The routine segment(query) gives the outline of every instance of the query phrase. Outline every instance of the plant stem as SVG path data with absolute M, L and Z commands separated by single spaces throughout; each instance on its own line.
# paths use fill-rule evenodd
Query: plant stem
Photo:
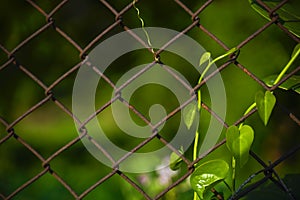
M 235 47 L 231 49 L 224 54 L 219 56 L 216 58 L 212 60 L 212 62 L 209 61 L 208 65 L 206 67 L 200 77 L 198 81 L 198 84 L 200 84 L 204 77 L 207 72 L 212 65 L 219 60 L 220 60 L 225 57 L 236 52 L 237 50 L 237 48 Z M 199 90 L 198 91 L 199 93 Z
M 211 66 L 217 61 L 237 51 L 237 49 L 235 48 L 233 48 L 224 54 L 216 58 L 210 62 L 209 60 L 208 63 L 206 67 L 202 73 L 198 81 L 198 84 L 200 84 L 203 79 L 205 75 L 208 71 Z M 193 153 L 193 160 L 196 160 L 197 156 L 198 143 L 199 137 L 199 133 L 197 130 L 195 134 L 195 139 Z M 198 111 L 200 111 L 201 107 L 201 93 L 200 88 L 197 92 L 198 96 Z
M 281 79 L 284 75 L 285 73 L 289 68 L 298 56 L 300 53 L 300 47 L 297 51 L 291 58 L 287 64 L 283 69 L 274 82 L 273 85 L 277 84 Z
M 197 158 L 197 150 L 199 139 L 199 133 L 200 132 L 196 131 L 195 136 L 194 146 L 193 151 L 193 160 L 196 160 Z
M 245 112 L 243 116 L 247 115 L 250 111 L 256 107 L 256 103 L 255 102 L 249 106 Z M 239 126 L 239 130 L 243 125 L 244 123 L 242 122 Z
M 193 200 L 197 200 L 197 194 L 198 193 L 194 192 L 194 196 Z
M 235 183 L 236 169 L 236 161 L 234 157 L 232 157 L 232 194 L 234 194 L 235 190 Z
M 200 84 L 203 79 L 205 75 L 208 71 L 211 66 L 217 61 L 231 54 L 236 52 L 238 48 L 234 47 L 224 54 L 214 59 L 210 62 L 210 60 L 209 60 L 207 65 L 203 72 L 202 72 L 200 77 L 198 81 L 198 84 Z M 197 131 L 196 130 L 195 137 L 193 151 L 193 161 L 197 159 L 197 154 L 199 139 L 199 132 Z M 201 93 L 200 88 L 197 92 L 198 98 L 198 110 L 200 113 L 201 105 Z M 194 196 L 193 200 L 197 200 L 197 194 L 198 193 L 194 192 Z
M 223 181 L 224 183 L 227 188 L 232 192 L 233 191 L 231 187 L 229 185 L 224 179 Z
M 233 49 L 228 50 L 225 54 L 221 55 L 213 60 L 212 63 L 214 63 L 219 60 L 234 53 L 238 51 L 239 50 L 235 47 L 231 48 Z
M 193 152 L 193 160 L 196 160 L 197 156 L 198 145 L 199 139 L 199 133 L 200 132 L 196 131 L 195 136 Z M 200 84 L 204 76 L 212 65 L 214 63 L 209 61 L 208 61 L 209 63 L 208 64 L 201 75 L 198 81 L 198 84 Z M 200 88 L 197 92 L 198 96 L 198 110 L 200 113 L 201 105 L 201 93 Z M 195 200 L 195 196 L 194 194 L 194 198 Z

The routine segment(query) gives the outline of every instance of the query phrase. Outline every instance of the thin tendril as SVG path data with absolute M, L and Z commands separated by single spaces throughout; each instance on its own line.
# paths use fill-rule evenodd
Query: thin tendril
M 136 6 L 135 4 L 137 0 L 133 0 L 133 3 L 132 1 L 134 9 L 137 11 L 137 16 L 141 23 L 141 27 L 143 31 L 144 32 L 147 39 L 148 46 L 151 48 L 151 52 L 154 53 L 155 53 L 153 47 L 152 49 L 152 44 L 148 33 L 145 28 L 145 24 L 144 21 L 140 15 L 140 11 Z

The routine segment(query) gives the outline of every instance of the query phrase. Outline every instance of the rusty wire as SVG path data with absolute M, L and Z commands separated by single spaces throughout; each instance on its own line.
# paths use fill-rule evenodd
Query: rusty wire
M 208 1 L 195 11 L 190 8 L 179 0 L 173 0 L 177 5 L 191 17 L 191 22 L 176 36 L 155 52 L 153 62 L 128 80 L 118 88 L 112 81 L 95 67 L 87 62 L 90 67 L 109 84 L 111 88 L 116 89 L 117 93 L 114 98 L 109 100 L 92 115 L 83 122 L 79 121 L 69 108 L 57 98 L 53 89 L 60 83 L 73 74 L 79 69 L 86 58 L 87 52 L 107 34 L 117 27 L 121 27 L 128 32 L 147 49 L 152 53 L 148 46 L 142 39 L 135 35 L 122 19 L 122 16 L 133 9 L 133 3 L 131 2 L 119 11 L 108 2 L 104 0 L 98 2 L 107 9 L 115 18 L 113 23 L 95 37 L 85 46 L 81 46 L 61 28 L 57 25 L 53 16 L 69 3 L 67 0 L 61 1 L 54 9 L 49 12 L 42 9 L 37 3 L 32 0 L 27 0 L 28 5 L 31 6 L 45 18 L 45 23 L 10 51 L 0 44 L 1 51 L 7 55 L 7 60 L 1 61 L 0 72 L 11 65 L 15 66 L 39 86 L 45 92 L 45 97 L 29 109 L 23 114 L 12 121 L 7 120 L 0 116 L 0 124 L 6 128 L 7 134 L 2 138 L 0 138 L 0 145 L 10 140 L 15 140 L 26 148 L 40 161 L 41 165 L 40 171 L 32 178 L 18 187 L 10 194 L 4 193 L 0 190 L 0 199 L 12 199 L 18 195 L 22 196 L 22 191 L 46 174 L 50 174 L 76 199 L 82 199 L 96 188 L 112 177 L 117 175 L 123 179 L 139 192 L 146 199 L 159 199 L 179 184 L 187 179 L 194 170 L 194 165 L 211 153 L 226 143 L 225 139 L 220 142 L 198 157 L 195 161 L 191 161 L 180 153 L 172 146 L 167 141 L 159 132 L 157 128 L 181 110 L 186 105 L 195 99 L 193 95 L 185 104 L 178 107 L 171 112 L 164 118 L 156 124 L 152 124 L 137 108 L 122 98 L 121 92 L 130 82 L 134 80 L 158 62 L 162 62 L 158 59 L 165 48 L 178 39 L 182 35 L 193 29 L 199 29 L 217 43 L 222 48 L 226 51 L 230 49 L 227 45 L 205 27 L 201 23 L 200 14 L 213 3 L 213 0 Z M 133 180 L 124 173 L 118 169 L 118 165 L 151 141 L 155 138 L 159 140 L 170 149 L 182 157 L 187 166 L 187 171 L 185 174 L 154 197 L 152 197 L 148 194 Z M 90 136 L 85 128 L 86 124 L 109 106 L 116 101 L 120 101 L 131 110 L 144 122 L 152 128 L 152 135 L 137 145 L 128 153 L 118 160 L 114 160 L 110 154 Z M 54 102 L 57 107 L 65 113 L 78 124 L 81 134 L 69 141 L 50 156 L 46 157 L 30 145 L 30 141 L 23 140 L 14 129 L 15 126 L 41 106 L 50 101 Z M 52 29 L 77 50 L 80 61 L 59 77 L 49 85 L 46 83 L 18 61 L 16 54 L 19 50 L 48 29 Z M 112 171 L 103 177 L 80 193 L 70 186 L 68 182 L 61 177 L 51 165 L 52 160 L 77 143 L 84 137 L 91 141 L 111 162 L 113 167 Z M 262 168 L 258 173 L 263 173 L 264 177 L 234 196 L 234 199 L 241 198 L 268 180 L 274 182 L 278 187 L 289 195 L 291 199 L 295 199 L 287 187 L 284 182 L 276 173 L 275 167 L 299 151 L 300 145 L 298 145 L 272 163 L 270 164 L 265 163 L 255 152 L 251 151 L 250 155 L 260 164 Z M 200 88 L 216 74 L 225 69 L 230 65 L 234 65 L 260 85 L 267 90 L 273 91 L 286 80 L 300 70 L 300 66 L 291 72 L 278 83 L 270 88 L 254 74 L 250 71 L 238 61 L 238 55 L 232 55 L 226 62 L 208 76 L 200 83 L 190 90 L 191 93 L 197 92 Z M 237 48 L 241 48 L 254 39 L 272 25 L 276 25 L 292 40 L 300 44 L 300 39 L 288 31 L 278 20 L 277 10 L 288 1 L 284 1 L 272 10 L 261 1 L 257 1 L 270 12 L 271 21 L 267 22 L 256 31 L 237 45 Z M 227 129 L 229 125 L 203 102 L 202 107 Z M 293 112 L 283 108 L 292 121 L 293 121 L 300 127 L 299 119 Z M 237 126 L 258 110 L 254 109 L 246 115 L 239 118 L 234 124 Z M 179 82 L 183 82 L 180 78 L 173 75 Z

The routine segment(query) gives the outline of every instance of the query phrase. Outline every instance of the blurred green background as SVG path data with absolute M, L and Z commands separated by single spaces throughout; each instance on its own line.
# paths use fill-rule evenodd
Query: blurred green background
M 63 74 L 81 61 L 78 50 L 52 28 L 50 27 L 20 48 L 14 55 L 17 61 L 42 81 L 48 87 Z M 52 101 L 49 101 L 22 120 L 13 127 L 16 133 L 43 156 L 47 158 L 70 141 L 78 136 L 73 120 Z M 247 0 L 215 0 L 199 15 L 201 24 L 229 47 L 235 47 L 265 24 L 267 21 L 251 9 Z M 260 79 L 272 74 L 278 74 L 288 61 L 296 43 L 275 25 L 272 25 L 240 49 L 238 61 Z M 82 48 L 89 44 L 93 39 L 115 21 L 113 13 L 98 0 L 70 0 L 53 15 L 54 23 L 78 44 Z M 255 129 L 255 140 L 252 148 L 265 162 L 274 161 L 300 142 L 299 127 L 280 107 L 276 105 L 269 124 L 265 127 L 256 113 L 245 121 Z M 0 117 L 10 124 L 45 97 L 45 91 L 11 62 L 6 68 L 0 70 Z M 50 162 L 51 168 L 70 185 L 76 193 L 80 194 L 104 176 L 111 172 L 110 168 L 102 164 L 91 155 L 79 141 Z M 7 196 L 20 186 L 43 170 L 41 162 L 28 150 L 13 137 L 0 144 L 0 194 Z M 27 2 L 14 0 L 0 2 L 0 44 L 10 51 L 46 23 L 46 18 Z M 255 93 L 263 88 L 233 64 L 221 72 L 227 92 L 227 115 L 225 121 L 230 125 L 239 119 L 254 100 Z M 145 26 L 166 28 L 181 31 L 192 23 L 190 15 L 172 0 L 142 0 L 136 4 L 145 22 Z M 17 195 L 12 199 L 72 199 L 72 196 L 51 174 L 47 173 Z M 139 88 L 130 102 L 148 117 L 148 108 L 155 103 L 162 104 L 169 113 L 179 104 L 168 90 L 156 86 Z M 87 195 L 85 199 L 142 199 L 141 195 L 118 175 L 114 175 Z M 151 62 L 154 58 L 148 51 L 140 50 L 121 57 L 114 62 L 105 73 L 114 83 L 126 72 L 135 66 Z M 110 107 L 98 116 L 110 139 L 120 147 L 129 150 L 139 143 L 141 139 L 128 138 L 120 131 L 111 117 Z M 147 174 L 125 174 L 133 179 L 153 197 L 181 175 L 174 176 L 167 184 L 161 183 L 159 172 L 152 172 Z M 184 59 L 164 51 L 160 57 L 165 64 L 179 71 L 194 87 L 197 83 L 198 75 Z M 76 71 L 52 89 L 54 96 L 70 110 L 72 106 L 72 89 Z M 277 89 L 274 93 L 278 102 L 299 117 L 300 113 L 300 97 L 296 92 Z M 194 28 L 186 34 L 199 42 L 214 57 L 225 53 L 224 49 L 198 28 Z M 300 165 L 300 154 L 298 152 L 275 168 L 281 177 L 296 177 L 299 181 Z M 167 194 L 164 199 L 192 199 L 192 191 L 185 181 Z M 262 168 L 255 160 L 251 159 L 246 167 L 237 170 L 237 186 L 252 174 Z M 113 91 L 109 85 L 103 82 L 96 97 L 96 103 L 99 108 L 110 99 Z M 132 8 L 122 16 L 123 24 L 130 28 L 137 28 L 141 26 L 135 10 Z M 39 0 L 35 1 L 47 14 L 61 2 L 56 0 Z M 168 139 L 172 138 L 177 127 L 176 120 L 170 120 L 166 124 L 162 134 Z M 224 145 L 204 160 L 220 157 L 230 161 L 229 153 Z M 131 2 L 130 0 L 107 0 L 118 12 Z M 194 1 L 182 0 L 185 5 L 195 12 L 206 1 L 200 0 Z M 204 133 L 209 122 L 209 114 L 203 110 L 201 114 L 200 133 Z M 117 26 L 100 39 L 96 44 L 123 30 L 121 26 Z M 140 150 L 145 152 L 162 147 L 158 141 Z M 0 66 L 8 61 L 8 54 L 0 50 Z M 7 135 L 4 124 L 0 123 L 0 140 Z M 203 93 L 203 101 L 209 103 L 209 97 L 204 86 Z M 293 189 L 300 188 L 291 181 L 288 181 Z M 280 199 L 286 198 L 284 193 L 277 191 Z M 300 65 L 298 58 L 290 69 Z M 218 61 L 217 65 L 221 66 L 226 60 Z M 191 159 L 190 149 L 186 155 Z M 224 138 L 224 132 L 220 139 Z

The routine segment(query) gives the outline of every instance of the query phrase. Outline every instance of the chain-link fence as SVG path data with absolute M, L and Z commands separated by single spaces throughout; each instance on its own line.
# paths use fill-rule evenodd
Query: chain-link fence
M 251 8 L 247 1 L 184 1 L 138 1 L 134 4 L 140 8 L 141 15 L 147 26 L 153 16 L 158 15 L 153 25 L 180 30 L 180 34 L 175 36 L 163 47 L 154 51 L 148 46 L 146 42 L 132 31 L 130 25 L 139 28 L 140 24 L 133 1 L 89 1 L 85 2 L 69 1 L 33 1 L 29 0 L 25 2 L 2 2 L 1 12 L 5 13 L 1 20 L 1 64 L 0 69 L 1 79 L 0 148 L 1 157 L 0 198 L 5 199 L 35 199 L 38 190 L 43 190 L 49 199 L 58 198 L 50 195 L 55 191 L 61 191 L 62 199 L 111 198 L 104 195 L 105 190 L 114 191 L 124 189 L 124 184 L 108 189 L 115 184 L 115 179 L 130 187 L 139 198 L 152 199 L 171 198 L 169 194 L 187 180 L 194 170 L 194 165 L 225 145 L 225 138 L 193 161 L 187 156 L 183 156 L 185 169 L 176 180 L 170 182 L 156 194 L 149 194 L 147 188 L 129 174 L 119 169 L 118 165 L 155 140 L 173 151 L 179 152 L 168 142 L 170 138 L 157 130 L 159 126 L 171 120 L 176 114 L 181 112 L 183 105 L 173 108 L 156 124 L 152 124 L 145 113 L 140 111 L 140 107 L 123 99 L 122 92 L 128 85 L 157 63 L 162 64 L 168 63 L 168 57 L 163 55 L 166 47 L 180 38 L 182 34 L 194 32 L 209 41 L 206 46 L 212 45 L 216 52 L 225 52 L 231 49 L 227 43 L 240 50 L 233 54 L 199 84 L 193 83 L 193 88 L 190 93 L 196 92 L 208 82 L 213 80 L 215 75 L 230 68 L 237 70 L 241 78 L 248 79 L 266 90 L 274 91 L 289 78 L 299 72 L 300 66 L 295 67 L 278 83 L 270 88 L 256 74 L 254 69 L 243 64 L 241 56 L 257 59 L 256 55 L 247 55 L 246 47 L 266 34 L 278 34 L 282 40 L 277 42 L 286 44 L 285 48 L 291 51 L 291 47 L 300 42 L 281 22 L 277 11 L 289 1 L 277 2 L 277 6 L 271 10 L 263 1 L 256 1 L 269 11 L 270 21 L 265 20 L 253 11 L 250 15 L 257 16 L 258 23 L 248 28 L 247 22 L 237 25 L 239 32 L 229 37 L 238 37 L 239 43 L 232 43 L 223 35 L 215 31 L 217 26 L 225 32 L 230 21 L 226 21 L 227 12 L 244 12 L 246 16 Z M 142 53 L 151 63 L 118 87 L 114 76 L 101 72 L 94 67 L 95 74 L 103 78 L 105 87 L 119 91 L 112 99 L 104 95 L 94 114 L 81 123 L 73 114 L 71 104 L 72 88 L 75 76 L 91 50 L 98 44 L 113 35 L 123 30 L 127 31 L 148 50 Z M 276 108 L 278 124 L 282 124 L 284 131 L 297 133 L 284 135 L 292 142 L 283 151 L 274 154 L 275 161 L 267 164 L 255 150 L 250 151 L 251 159 L 260 165 L 251 177 L 252 183 L 240 189 L 232 198 L 238 199 L 255 191 L 265 192 L 263 185 L 270 180 L 276 187 L 272 189 L 283 191 L 288 199 L 296 199 L 295 190 L 298 186 L 290 185 L 274 169 L 291 158 L 299 166 L 299 124 L 299 100 L 297 94 L 288 95 L 284 93 L 287 97 L 277 101 Z M 151 136 L 139 141 L 121 158 L 117 160 L 111 157 L 111 152 L 98 144 L 84 127 L 93 119 L 103 115 L 116 100 L 122 102 L 138 120 L 152 128 Z M 92 164 L 85 165 L 84 147 L 80 140 L 84 138 L 88 140 L 112 162 L 113 169 L 105 167 L 90 158 Z M 231 122 L 219 117 L 204 99 L 201 108 L 226 128 Z M 240 115 L 233 124 L 237 125 L 251 118 L 258 109 L 252 109 L 247 115 Z M 263 145 L 265 151 L 276 147 L 273 142 Z M 278 47 L 268 43 L 266 38 L 267 53 Z M 79 136 L 73 124 L 73 119 L 77 124 L 80 132 Z M 217 18 L 210 23 L 206 16 Z M 284 106 L 290 102 L 294 102 L 294 106 Z M 244 90 L 248 90 L 248 86 L 241 84 Z M 71 163 L 67 169 L 63 163 Z M 281 55 L 271 54 L 275 59 Z M 180 78 L 171 73 L 180 83 Z M 274 141 L 282 140 L 280 135 L 273 136 L 280 138 Z M 222 199 L 222 195 L 216 194 L 217 198 Z M 245 10 L 237 11 L 236 6 Z M 261 68 L 269 63 L 261 63 Z M 124 69 L 115 70 L 123 73 Z M 187 102 L 196 98 L 192 96 Z M 60 122 L 61 116 L 66 119 Z M 110 187 L 105 184 L 111 181 Z M 279 121 L 281 115 L 284 122 Z M 89 178 L 75 178 L 86 176 Z M 175 18 L 177 14 L 181 19 Z

